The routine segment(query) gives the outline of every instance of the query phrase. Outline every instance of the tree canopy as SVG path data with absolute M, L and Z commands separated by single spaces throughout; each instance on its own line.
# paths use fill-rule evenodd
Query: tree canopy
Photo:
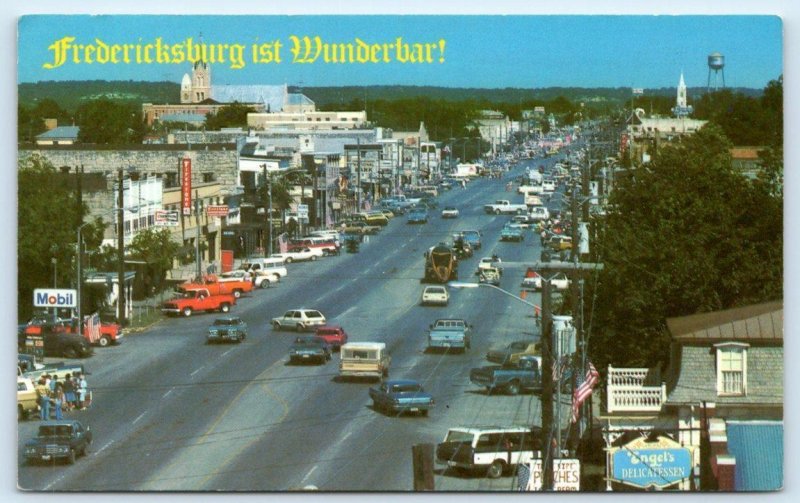
M 768 184 L 749 180 L 732 170 L 729 149 L 731 145 L 719 127 L 711 123 L 681 143 L 663 147 L 649 164 L 629 170 L 626 176 L 618 180 L 609 201 L 610 210 L 596 245 L 599 258 L 605 265 L 596 284 L 592 325 L 596 327 L 590 343 L 590 353 L 597 366 L 653 366 L 667 361 L 669 337 L 665 328 L 665 318 L 724 309 L 781 298 L 783 281 L 783 233 L 782 194 L 771 190 Z M 595 283 L 590 280 L 588 286 L 591 290 Z
M 205 120 L 205 127 L 209 130 L 218 130 L 222 128 L 233 127 L 238 127 L 247 128 L 247 114 L 254 112 L 253 108 L 238 102 L 234 102 L 229 105 L 220 108 L 216 114 L 208 113 Z
M 141 142 L 146 128 L 141 115 L 141 110 L 134 105 L 113 101 L 104 98 L 90 101 L 81 105 L 76 112 L 76 124 L 80 127 L 78 140 L 83 143 L 121 145 Z

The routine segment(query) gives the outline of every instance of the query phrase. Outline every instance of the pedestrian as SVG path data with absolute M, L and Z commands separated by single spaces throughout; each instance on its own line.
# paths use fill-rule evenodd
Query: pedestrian
M 466 190 L 466 182 L 463 178 L 461 181 L 461 183 L 462 189 Z
M 55 414 L 55 420 L 63 420 L 63 414 L 62 410 L 64 403 L 64 396 L 63 387 L 60 382 L 56 387 L 54 396 Z
M 50 391 L 45 378 L 41 377 L 38 382 L 38 384 L 35 389 L 40 410 L 40 420 L 49 420 L 50 404 Z
M 58 375 L 54 374 L 52 379 L 49 383 L 49 387 L 51 392 L 51 396 L 54 396 L 55 391 L 58 384 L 59 384 L 58 379 Z
M 75 385 L 72 378 L 71 374 L 67 373 L 65 377 L 64 384 L 64 408 L 69 411 L 73 409 L 75 404 L 76 399 L 75 394 Z
M 87 389 L 88 387 L 87 383 L 83 374 L 79 375 L 78 390 L 78 397 L 80 410 L 85 410 L 86 408 Z

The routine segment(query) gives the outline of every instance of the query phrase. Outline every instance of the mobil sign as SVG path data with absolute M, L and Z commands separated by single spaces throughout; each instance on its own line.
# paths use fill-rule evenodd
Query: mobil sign
M 77 306 L 76 301 L 76 290 L 72 289 L 34 289 L 33 301 L 34 307 L 57 308 L 74 308 Z

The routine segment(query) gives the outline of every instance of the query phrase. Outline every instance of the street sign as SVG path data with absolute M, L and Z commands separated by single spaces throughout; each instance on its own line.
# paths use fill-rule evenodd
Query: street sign
M 303 219 L 308 219 L 308 217 L 309 209 L 307 204 L 298 204 L 297 206 L 297 210 L 298 218 Z
M 57 308 L 72 308 L 76 307 L 76 289 L 34 289 L 33 302 L 34 307 Z
M 172 227 L 180 225 L 179 218 L 179 211 L 155 210 L 154 221 L 156 226 L 165 226 Z
M 553 491 L 580 491 L 580 460 L 576 459 L 553 459 Z M 531 474 L 525 491 L 542 491 L 543 485 L 543 472 L 541 459 L 532 459 L 530 462 Z
M 208 217 L 228 217 L 229 207 L 226 205 L 211 205 L 207 207 L 206 211 Z

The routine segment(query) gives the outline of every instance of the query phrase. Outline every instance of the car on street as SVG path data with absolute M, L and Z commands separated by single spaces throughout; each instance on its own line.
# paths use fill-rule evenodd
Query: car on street
M 523 356 L 541 356 L 541 343 L 529 340 L 515 341 L 500 349 L 490 350 L 485 357 L 488 361 L 502 365 L 517 364 Z
M 521 228 L 507 224 L 501 229 L 500 241 L 509 241 L 520 242 L 524 240 L 524 236 L 523 232 Z
M 332 354 L 332 347 L 324 338 L 314 335 L 304 335 L 296 338 L 289 349 L 289 359 L 290 363 L 296 363 L 314 361 L 318 363 L 323 364 L 331 360 Z
M 311 309 L 295 309 L 286 311 L 283 315 L 272 319 L 271 323 L 274 330 L 291 329 L 291 330 L 302 331 L 324 325 L 326 324 L 326 319 L 324 315 L 317 310 Z
M 284 260 L 273 256 L 274 257 L 249 259 L 249 261 L 242 264 L 241 269 L 254 272 L 257 274 L 263 273 L 271 276 L 276 283 L 289 274 L 285 264 Z
M 347 234 L 360 234 L 362 235 L 366 234 L 371 235 L 376 234 L 380 231 L 381 227 L 378 225 L 370 225 L 365 222 L 361 221 L 348 221 L 344 223 L 342 228 L 343 232 Z
M 482 235 L 480 231 L 476 230 L 465 230 L 460 232 L 466 242 L 469 243 L 473 250 L 481 249 L 482 245 L 481 240 Z
M 369 395 L 373 402 L 373 409 L 380 411 L 384 411 L 399 415 L 404 412 L 417 413 L 427 417 L 429 409 L 433 407 L 435 402 L 431 394 L 425 391 L 417 381 L 411 380 L 390 380 L 369 389 Z
M 558 272 L 550 278 L 550 283 L 553 288 L 560 291 L 567 290 L 570 285 L 570 281 L 564 272 Z M 536 272 L 532 272 L 532 276 L 523 278 L 522 285 L 523 288 L 530 288 L 536 290 L 541 290 L 542 286 L 542 276 Z
M 340 356 L 340 378 L 359 378 L 366 377 L 376 379 L 381 381 L 388 376 L 391 362 L 391 356 L 387 350 L 385 342 L 348 342 L 341 347 Z
M 426 209 L 419 208 L 415 208 L 408 212 L 407 221 L 408 224 L 427 223 L 428 219 L 428 213 Z
M 92 440 L 92 433 L 89 427 L 85 427 L 77 420 L 57 420 L 55 421 L 46 421 L 39 424 L 36 436 L 25 443 L 24 454 L 25 459 L 28 463 L 41 462 L 50 462 L 58 460 L 62 460 L 69 464 L 74 464 L 77 457 L 86 455 L 87 449 Z
M 421 305 L 448 305 L 449 299 L 449 294 L 447 290 L 444 286 L 427 286 L 423 289 L 421 301 Z
M 479 276 L 479 283 L 484 283 L 496 286 L 499 286 L 501 281 L 501 276 L 502 274 L 499 268 L 495 267 L 489 267 L 480 269 Z
M 274 254 L 273 257 L 281 259 L 288 263 L 303 261 L 314 261 L 324 256 L 323 250 L 319 248 L 313 248 L 306 247 L 282 253 Z
M 384 215 L 382 211 L 377 210 L 371 211 L 359 213 L 356 216 L 357 219 L 362 221 L 370 225 L 374 225 L 383 226 L 387 225 L 389 220 L 387 216 Z
M 542 432 L 539 426 L 502 427 L 494 426 L 467 426 L 450 428 L 442 442 L 437 445 L 435 453 L 436 462 L 447 467 L 482 475 L 495 479 L 512 470 L 516 465 L 528 463 L 532 459 L 541 457 L 542 445 Z
M 554 235 L 547 241 L 547 247 L 552 250 L 557 252 L 560 251 L 571 250 L 572 246 L 572 238 L 568 236 L 558 235 Z
M 216 319 L 212 325 L 208 328 L 207 335 L 207 343 L 214 343 L 228 341 L 240 343 L 248 336 L 248 328 L 246 323 L 238 316 L 224 316 Z
M 489 269 L 494 268 L 498 269 L 501 275 L 503 271 L 501 265 L 502 261 L 499 257 L 496 256 L 484 257 L 480 259 L 475 275 L 479 275 L 485 269 Z
M 334 351 L 339 351 L 342 345 L 346 344 L 349 336 L 342 327 L 337 325 L 324 325 L 316 328 L 315 335 L 323 338 L 327 342 L 329 343 Z
M 452 349 L 466 352 L 471 346 L 472 330 L 473 326 L 469 324 L 463 319 L 438 319 L 434 323 L 429 325 L 428 340 L 428 344 L 427 348 L 430 350 L 447 350 L 448 352 Z
M 455 207 L 451 206 L 447 206 L 441 210 L 441 217 L 444 218 L 457 218 L 459 215 L 459 210 Z

